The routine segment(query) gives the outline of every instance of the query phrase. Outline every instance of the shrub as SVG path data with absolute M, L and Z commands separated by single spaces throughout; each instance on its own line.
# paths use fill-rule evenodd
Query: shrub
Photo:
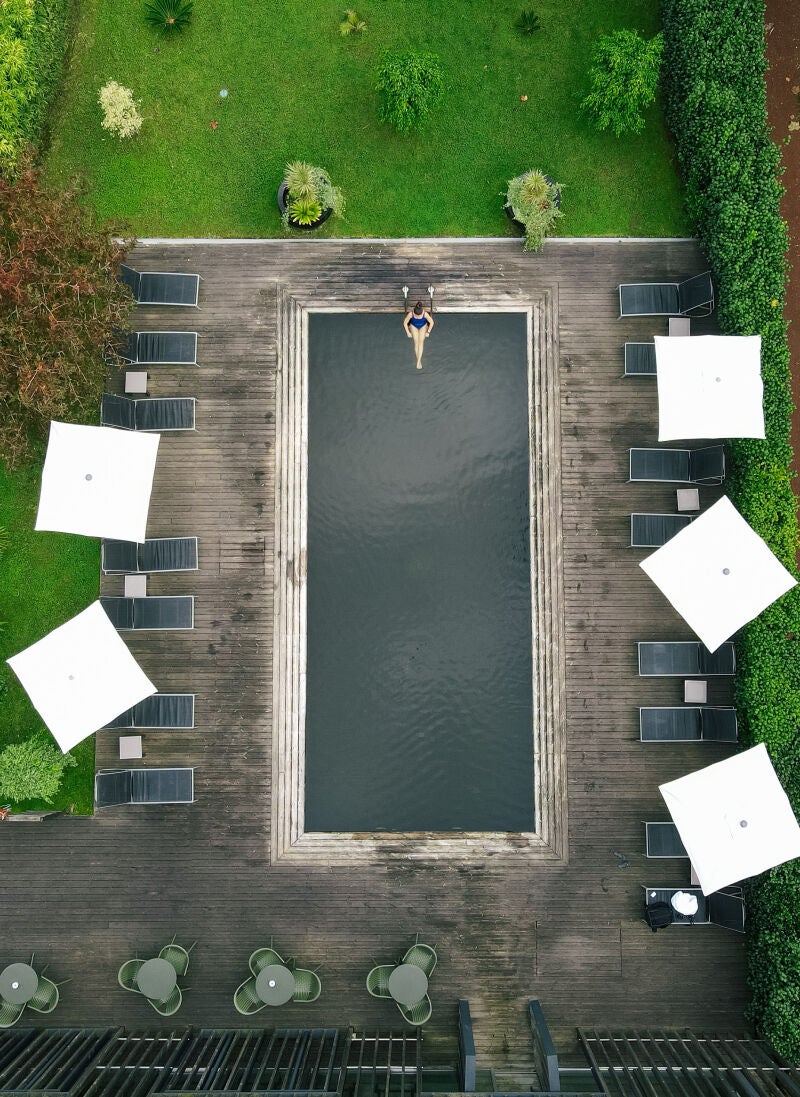
M 313 224 L 326 209 L 331 209 L 336 216 L 343 216 L 345 202 L 341 190 L 332 185 L 325 169 L 302 161 L 291 161 L 286 166 L 284 180 L 287 185 L 287 197 L 286 208 L 282 218 L 287 229 L 291 223 L 306 225 Z
M 62 753 L 49 734 L 41 729 L 24 742 L 11 744 L 0 752 L 0 797 L 6 798 L 15 803 L 38 798 L 51 804 L 61 784 L 65 769 L 77 764 L 72 755 Z
M 344 13 L 345 18 L 339 25 L 340 34 L 343 36 L 349 36 L 362 33 L 366 29 L 367 23 L 361 19 L 355 11 L 351 9 L 347 9 Z
M 552 231 L 556 221 L 563 216 L 560 207 L 561 184 L 555 183 L 540 171 L 533 170 L 509 180 L 505 203 L 510 207 L 515 219 L 525 226 L 525 250 L 538 250 L 542 247 L 544 240 Z
M 589 75 L 591 90 L 582 103 L 582 108 L 593 117 L 596 127 L 600 130 L 611 129 L 617 137 L 627 133 L 640 133 L 644 128 L 644 110 L 655 100 L 663 49 L 663 34 L 658 34 L 648 41 L 632 30 L 621 30 L 601 37 L 595 45 Z
M 443 69 L 438 57 L 433 54 L 410 49 L 403 52 L 385 52 L 377 74 L 377 89 L 379 93 L 379 114 L 381 121 L 388 123 L 404 136 L 419 127 L 439 101 L 444 89 Z
M 182 31 L 190 24 L 193 10 L 193 0 L 151 0 L 145 7 L 145 21 L 150 25 L 165 32 Z
M 541 28 L 541 24 L 540 17 L 531 9 L 523 9 L 519 16 L 515 22 L 515 26 L 521 34 L 531 35 Z
M 781 309 L 785 294 L 787 233 L 780 215 L 779 153 L 771 141 L 766 114 L 763 0 L 662 0 L 665 41 L 665 88 L 667 120 L 673 132 L 685 182 L 687 205 L 705 249 L 719 289 L 718 323 L 725 334 L 761 334 L 766 439 L 731 442 L 728 490 L 734 503 L 787 567 L 795 571 L 798 542 L 795 501 L 791 486 L 789 354 Z M 747 626 L 737 641 L 736 702 L 744 745 L 765 742 L 796 813 L 800 813 L 800 769 L 797 730 L 800 725 L 800 595 L 796 587 Z M 800 864 L 796 861 L 772 870 L 748 884 L 748 979 L 752 993 L 750 1013 L 757 1027 L 782 1056 L 800 1059 Z
M 121 138 L 130 137 L 139 132 L 143 120 L 137 109 L 132 90 L 124 87 L 112 80 L 108 82 L 99 90 L 99 101 L 104 114 L 101 124 L 103 127 Z
M 0 407 L 0 452 L 10 468 L 20 463 L 47 434 L 51 418 L 82 422 L 96 415 L 105 380 L 104 348 L 112 342 L 116 330 L 124 329 L 133 306 L 130 295 L 115 277 L 126 246 L 115 243 L 107 231 L 97 226 L 76 185 L 53 195 L 41 189 L 38 175 L 28 162 L 22 162 L 15 180 L 0 179 Z

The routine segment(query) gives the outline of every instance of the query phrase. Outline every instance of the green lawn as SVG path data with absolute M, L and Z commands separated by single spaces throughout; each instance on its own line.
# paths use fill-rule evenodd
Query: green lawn
M 591 46 L 599 33 L 630 26 L 649 36 L 659 30 L 658 0 L 607 0 L 594 6 L 561 0 L 535 0 L 543 28 L 531 38 L 520 35 L 512 24 L 527 0 L 364 0 L 357 10 L 369 27 L 359 39 L 342 39 L 338 33 L 343 0 L 299 4 L 291 0 L 232 5 L 229 0 L 198 0 L 190 30 L 168 39 L 144 25 L 141 3 L 81 0 L 67 77 L 54 114 L 48 170 L 52 180 L 79 171 L 88 178 L 98 212 L 118 223 L 125 218 L 138 235 L 197 236 L 272 236 L 282 232 L 274 196 L 287 160 L 301 157 L 326 167 L 349 201 L 345 221 L 331 222 L 321 232 L 352 236 L 501 235 L 511 231 L 500 207 L 508 178 L 535 166 L 565 185 L 561 235 L 681 235 L 688 230 L 672 154 L 658 110 L 651 110 L 645 135 L 621 139 L 595 133 L 579 113 Z M 449 79 L 444 100 L 419 137 L 403 138 L 377 121 L 374 69 L 384 48 L 423 47 L 440 54 Z M 145 120 L 139 137 L 122 142 L 101 129 L 97 90 L 110 78 L 134 89 Z
M 9 743 L 23 739 L 43 725 L 14 674 L 4 661 L 9 657 L 28 646 L 84 608 L 97 597 L 99 582 L 99 547 L 97 539 L 34 531 L 40 480 L 40 468 L 28 468 L 9 475 L 0 464 L 0 522 L 9 533 L 9 546 L 0 559 L 0 665 L 0 750 Z M 72 751 L 79 765 L 67 770 L 56 801 L 53 805 L 32 801 L 16 805 L 16 809 L 51 807 L 91 814 L 93 801 L 94 737 L 90 737 Z

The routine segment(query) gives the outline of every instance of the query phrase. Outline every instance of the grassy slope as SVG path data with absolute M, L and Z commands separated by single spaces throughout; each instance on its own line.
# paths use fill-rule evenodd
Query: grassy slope
M 25 738 L 33 729 L 44 726 L 5 659 L 28 646 L 87 606 L 98 595 L 99 549 L 97 539 L 34 531 L 40 476 L 39 468 L 28 468 L 10 475 L 0 466 L 0 522 L 8 531 L 10 544 L 0 561 L 0 619 L 6 624 L 0 635 L 0 681 L 8 687 L 1 700 L 0 749 L 8 743 Z M 91 813 L 94 764 L 94 737 L 90 737 L 72 752 L 78 763 L 78 767 L 67 769 L 57 799 L 52 806 L 37 800 L 17 805 L 18 809 L 52 807 L 68 810 L 73 803 L 77 813 Z
M 231 6 L 229 0 L 204 0 L 196 5 L 193 25 L 181 36 L 166 38 L 144 26 L 140 0 L 82 0 L 70 71 L 54 119 L 49 168 L 52 179 L 79 170 L 90 179 L 99 213 L 117 220 L 127 218 L 140 235 L 277 236 L 281 229 L 274 197 L 286 160 L 300 157 L 325 166 L 348 200 L 347 221 L 331 223 L 322 233 L 361 236 L 506 234 L 509 230 L 499 198 L 512 174 L 537 166 L 565 185 L 563 235 L 678 235 L 687 230 L 672 156 L 658 112 L 652 109 L 644 136 L 620 140 L 593 132 L 579 113 L 591 45 L 599 33 L 632 26 L 649 36 L 658 29 L 658 0 L 611 0 L 577 9 L 570 0 L 539 0 L 542 30 L 528 39 L 512 27 L 523 0 L 428 0 L 366 0 L 358 9 L 369 30 L 357 40 L 340 38 L 341 0 L 299 5 L 290 0 Z M 445 100 L 420 136 L 403 139 L 377 121 L 373 73 L 382 50 L 407 46 L 424 47 L 440 54 L 449 76 Z M 101 130 L 97 91 L 111 77 L 133 88 L 146 121 L 138 138 L 123 143 Z M 231 93 L 224 103 L 217 96 L 223 86 Z

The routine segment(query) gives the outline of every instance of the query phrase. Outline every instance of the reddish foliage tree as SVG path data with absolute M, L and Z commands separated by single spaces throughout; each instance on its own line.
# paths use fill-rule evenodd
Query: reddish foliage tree
M 44 189 L 33 163 L 25 162 L 14 180 L 0 178 L 0 456 L 12 468 L 31 455 L 47 434 L 51 418 L 77 422 L 96 421 L 106 370 L 105 352 L 115 340 L 115 332 L 126 327 L 134 303 L 128 290 L 118 280 L 119 265 L 131 242 L 115 242 L 107 228 L 97 225 L 89 209 L 81 202 L 82 188 L 75 183 L 55 194 Z

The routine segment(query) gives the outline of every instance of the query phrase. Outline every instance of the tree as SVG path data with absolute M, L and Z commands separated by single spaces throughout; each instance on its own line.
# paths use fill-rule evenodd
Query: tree
M 404 135 L 419 127 L 441 97 L 444 86 L 443 71 L 438 57 L 433 54 L 410 49 L 403 52 L 388 52 L 384 54 L 377 76 L 377 89 L 380 95 L 379 113 L 381 121 L 388 122 Z
M 74 184 L 57 193 L 44 191 L 38 173 L 28 159 L 13 180 L 0 178 L 0 452 L 9 467 L 17 466 L 47 434 L 51 418 L 82 422 L 95 417 L 105 378 L 104 352 L 115 339 L 117 330 L 126 327 L 133 305 L 129 291 L 118 282 L 117 274 L 129 242 L 114 243 L 107 230 L 96 225 L 89 209 L 81 203 L 81 188 Z
M 663 35 L 659 33 L 647 42 L 634 30 L 622 30 L 600 37 L 594 47 L 589 75 L 591 90 L 581 105 L 594 119 L 596 127 L 600 130 L 611 128 L 617 137 L 625 133 L 640 133 L 644 128 L 644 111 L 655 99 L 663 50 Z
M 72 755 L 62 753 L 49 734 L 42 729 L 25 741 L 9 745 L 0 752 L 0 798 L 7 799 L 15 803 L 32 799 L 41 799 L 48 803 L 52 802 L 60 786 L 65 769 L 78 764 Z

